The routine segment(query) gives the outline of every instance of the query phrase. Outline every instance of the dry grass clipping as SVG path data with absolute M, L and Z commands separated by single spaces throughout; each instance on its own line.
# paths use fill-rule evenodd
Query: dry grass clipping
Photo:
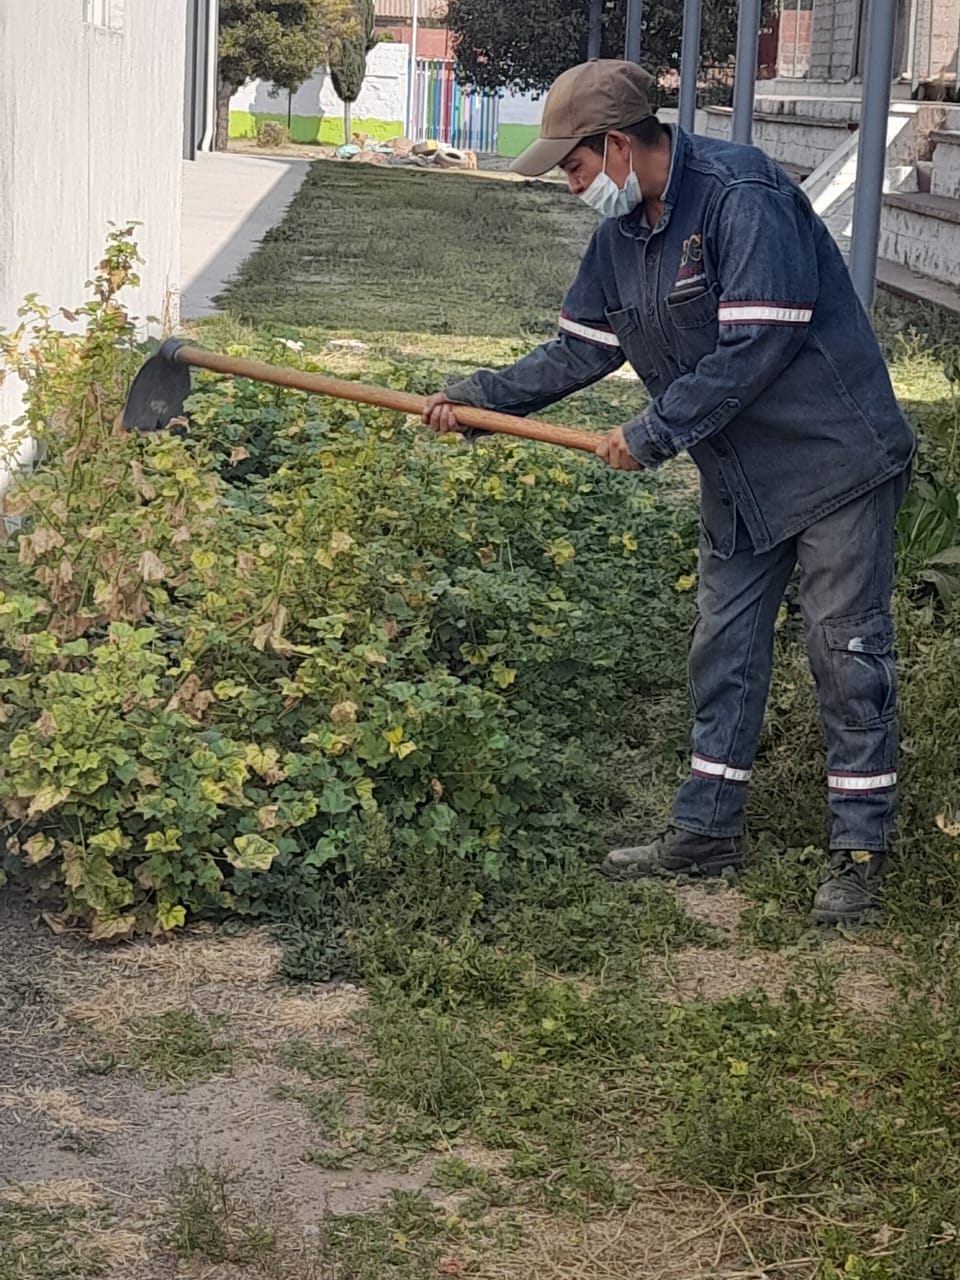
M 661 994 L 668 1000 L 683 1001 L 702 999 L 713 1002 L 761 991 L 773 1002 L 780 1002 L 788 988 L 807 991 L 814 983 L 817 965 L 829 965 L 835 972 L 833 986 L 839 1006 L 869 1015 L 883 1015 L 895 1000 L 895 990 L 891 978 L 892 956 L 885 949 L 851 943 L 838 937 L 816 951 L 792 955 L 775 952 L 752 952 L 696 947 L 683 948 L 651 966 L 659 981 Z
M 20 1256 L 21 1264 L 28 1258 L 43 1266 L 43 1276 L 60 1271 L 70 1275 L 106 1275 L 127 1276 L 148 1258 L 147 1242 L 141 1232 L 117 1225 L 101 1191 L 92 1183 L 83 1179 L 54 1179 L 47 1181 L 16 1183 L 0 1188 L 0 1214 L 4 1219 L 4 1244 Z M 53 1220 L 35 1215 L 58 1215 Z M 14 1275 L 28 1274 L 17 1270 Z
M 277 978 L 280 950 L 261 929 L 240 936 L 220 938 L 207 929 L 197 929 L 165 944 L 138 943 L 108 951 L 59 954 L 53 979 L 67 1023 L 91 1030 L 99 1036 L 120 1043 L 134 1035 L 137 1022 L 175 1010 L 189 1010 L 199 1015 L 221 1015 L 228 1020 L 232 1042 L 239 1047 L 266 1048 L 295 1034 L 306 1039 L 325 1039 L 350 1027 L 363 1002 L 362 993 L 349 986 L 296 993 Z
M 43 1118 L 57 1130 L 68 1133 L 82 1135 L 101 1135 L 118 1131 L 122 1127 L 118 1121 L 88 1114 L 73 1095 L 61 1088 L 46 1089 L 38 1086 L 24 1085 L 20 1089 L 0 1094 L 0 1108 L 17 1112 L 28 1111 Z
M 66 1208 L 81 1210 L 95 1209 L 103 1206 L 103 1195 L 96 1185 L 85 1179 L 52 1179 L 47 1181 L 16 1183 L 0 1188 L 0 1200 L 12 1205 L 51 1211 Z
M 520 1214 L 524 1243 L 510 1255 L 484 1260 L 470 1274 L 481 1280 L 701 1280 L 772 1280 L 784 1273 L 796 1280 L 813 1280 L 819 1265 L 815 1259 L 800 1256 L 797 1247 L 807 1222 L 768 1212 L 765 1201 L 737 1202 L 681 1184 L 658 1184 L 647 1188 L 629 1208 L 587 1222 L 541 1214 Z M 786 1260 L 764 1264 L 754 1240 L 761 1237 Z

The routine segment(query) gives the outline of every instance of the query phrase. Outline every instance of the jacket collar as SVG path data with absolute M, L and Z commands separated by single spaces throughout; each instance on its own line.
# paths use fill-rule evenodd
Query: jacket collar
M 671 148 L 671 157 L 666 186 L 663 195 L 664 211 L 656 228 L 651 229 L 648 224 L 644 203 L 640 204 L 637 209 L 618 221 L 619 230 L 627 237 L 635 239 L 645 239 L 651 235 L 665 230 L 669 223 L 672 210 L 676 203 L 682 181 L 689 144 L 689 135 L 677 125 L 667 126 L 670 134 Z

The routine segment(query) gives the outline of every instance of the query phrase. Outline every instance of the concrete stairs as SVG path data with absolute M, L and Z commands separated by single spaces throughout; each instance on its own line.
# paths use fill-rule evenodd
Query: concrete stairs
M 880 257 L 883 263 L 908 271 L 918 282 L 933 281 L 949 287 L 954 297 L 956 309 L 960 310 L 960 189 L 960 108 L 941 106 L 938 113 L 941 118 L 925 134 L 926 152 L 914 166 L 913 180 L 886 190 L 881 222 Z

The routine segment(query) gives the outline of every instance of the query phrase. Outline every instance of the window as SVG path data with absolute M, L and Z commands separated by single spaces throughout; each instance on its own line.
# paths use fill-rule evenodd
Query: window
M 123 30 L 125 0 L 84 0 L 84 19 L 89 24 L 102 29 L 119 32 Z

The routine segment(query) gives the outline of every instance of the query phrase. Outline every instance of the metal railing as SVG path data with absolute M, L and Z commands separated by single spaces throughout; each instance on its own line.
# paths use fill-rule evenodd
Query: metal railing
M 457 82 L 452 62 L 436 59 L 418 59 L 416 67 L 412 133 L 418 139 L 432 140 L 458 148 L 486 152 L 497 151 L 499 119 L 499 99 L 497 95 L 462 86 Z

